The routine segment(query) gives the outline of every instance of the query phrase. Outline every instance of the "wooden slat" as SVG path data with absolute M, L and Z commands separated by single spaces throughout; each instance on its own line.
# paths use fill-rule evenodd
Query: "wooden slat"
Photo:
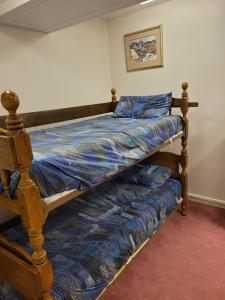
M 35 267 L 30 265 L 17 256 L 0 246 L 0 279 L 4 279 L 4 281 L 8 283 L 22 295 L 27 299 L 34 300 L 38 299 L 42 299 L 43 294 L 41 288 L 41 282 L 40 275 L 38 271 Z
M 148 163 L 157 165 L 167 167 L 173 170 L 173 177 L 178 179 L 180 178 L 179 169 L 180 155 L 168 152 L 157 152 L 145 160 L 144 163 Z
M 72 191 L 64 196 L 54 201 L 45 204 L 45 209 L 46 213 L 48 213 L 52 210 L 68 202 L 74 198 L 86 192 L 91 189 L 86 189 L 82 190 L 76 190 Z M 134 165 L 143 161 L 155 153 L 159 151 L 166 146 L 172 142 L 174 142 L 179 139 L 183 136 L 183 132 L 180 132 L 180 133 L 176 135 L 169 140 L 160 145 L 154 150 L 150 152 L 143 158 L 137 161 L 129 166 L 130 167 L 134 166 Z M 100 184 L 114 178 L 115 177 L 120 173 L 126 169 L 126 168 L 122 170 L 111 176 L 106 178 L 102 181 L 98 184 Z M 43 197 L 43 202 L 45 202 L 45 200 Z
M 4 195 L 5 194 L 0 194 L 0 207 L 7 209 L 17 214 L 20 214 L 21 212 L 21 208 L 19 204 L 18 203 L 17 199 L 11 199 L 11 198 Z
M 17 169 L 18 168 L 18 164 L 16 158 L 16 153 L 15 146 L 14 142 L 13 137 L 4 136 L 0 136 L 0 169 L 8 170 L 13 171 Z
M 171 107 L 181 107 L 181 103 L 182 99 L 180 98 L 172 98 L 172 103 Z
M 59 109 L 34 112 L 26 113 L 20 115 L 23 119 L 24 126 L 27 128 L 32 127 L 44 125 L 53 123 L 65 121 L 91 116 L 107 113 L 113 111 L 114 106 L 111 101 L 106 103 L 102 103 L 98 104 L 88 105 L 73 107 Z M 0 116 L 0 127 L 5 127 L 5 116 Z
M 32 257 L 21 247 L 20 246 L 13 243 L 4 238 L 5 237 L 0 234 L 0 247 L 4 248 L 6 250 L 15 255 L 23 261 L 27 263 L 29 265 L 33 265 L 32 261 Z
M 181 107 L 182 103 L 182 98 L 172 98 L 172 103 L 171 107 L 173 108 L 177 108 L 176 107 L 178 108 Z M 189 107 L 198 107 L 198 102 L 196 102 L 190 101 L 188 104 Z
M 74 190 L 63 196 L 62 196 L 58 199 L 49 203 L 46 203 L 44 197 L 42 200 L 45 204 L 45 211 L 47 215 L 50 211 L 51 211 L 60 206 L 68 202 L 74 198 L 75 198 L 84 193 L 88 191 L 90 189 L 86 188 L 88 189 L 78 190 L 80 189 Z
M 182 104 L 182 98 L 172 98 L 172 101 L 171 108 L 180 108 Z M 198 102 L 194 102 L 192 101 L 188 103 L 188 106 L 191 107 L 198 107 Z M 115 109 L 118 103 L 118 101 L 113 103 L 114 107 L 114 109 Z
M 23 118 L 24 124 L 26 128 L 44 125 L 59 122 L 71 120 L 84 117 L 92 116 L 105 113 L 112 112 L 115 108 L 118 102 L 116 103 L 110 102 L 105 103 L 95 104 L 90 105 L 86 105 L 82 106 L 65 108 L 53 110 L 40 111 L 21 114 L 19 115 Z M 181 103 L 182 99 L 178 98 L 173 98 L 172 103 L 172 107 L 181 107 Z M 0 116 L 0 127 L 3 128 L 5 127 L 5 122 L 6 116 Z M 198 107 L 198 102 L 189 102 L 189 107 Z
M 20 216 L 17 216 L 9 220 L 4 222 L 5 223 L 0 224 L 0 233 L 5 231 L 19 224 L 20 222 L 21 224 L 21 220 Z
M 198 107 L 199 105 L 199 103 L 197 102 L 189 102 L 188 105 L 190 107 Z

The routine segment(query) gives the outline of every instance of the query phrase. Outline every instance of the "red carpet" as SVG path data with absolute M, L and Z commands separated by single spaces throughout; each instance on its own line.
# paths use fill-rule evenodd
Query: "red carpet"
M 225 209 L 218 208 L 193 202 L 189 202 L 189 209 L 187 218 L 180 216 L 179 213 L 174 213 L 162 227 L 156 235 L 142 250 L 113 285 L 106 295 L 104 300 L 225 300 Z

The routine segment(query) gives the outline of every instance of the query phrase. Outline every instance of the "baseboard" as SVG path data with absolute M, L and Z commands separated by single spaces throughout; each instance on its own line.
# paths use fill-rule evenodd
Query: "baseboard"
M 219 199 L 208 197 L 207 197 L 200 195 L 192 194 L 188 194 L 188 196 L 189 200 L 202 203 L 205 204 L 206 204 L 219 207 L 225 208 L 225 201 Z

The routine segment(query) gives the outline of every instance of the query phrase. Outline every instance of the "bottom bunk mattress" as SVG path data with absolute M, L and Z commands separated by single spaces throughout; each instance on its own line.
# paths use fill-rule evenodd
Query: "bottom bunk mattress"
M 146 240 L 150 238 L 169 214 L 175 209 L 180 198 L 181 188 L 180 182 L 169 178 L 160 188 L 152 189 L 139 185 L 116 182 L 108 182 L 101 185 L 51 212 L 44 227 L 45 237 L 44 246 L 53 265 L 55 280 L 52 292 L 56 300 L 69 300 L 76 299 L 83 300 L 96 299 L 110 283 L 119 271 Z M 31 253 L 27 239 L 20 224 L 3 232 L 3 235 L 11 241 L 23 246 Z M 0 299 L 15 300 L 23 298 L 7 285 L 3 283 L 0 287 Z

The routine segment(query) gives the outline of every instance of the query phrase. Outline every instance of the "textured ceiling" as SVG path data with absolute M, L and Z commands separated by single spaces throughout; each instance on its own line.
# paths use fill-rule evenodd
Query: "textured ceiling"
M 98 17 L 111 12 L 134 5 L 140 2 L 140 0 L 67 0 L 15 0 L 6 0 L 0 2 L 0 24 L 25 28 L 43 32 L 49 32 L 53 31 L 87 20 L 91 18 Z
M 171 1 L 169 0 L 156 0 L 154 1 L 149 3 L 145 5 L 140 5 L 140 3 L 135 5 L 130 6 L 125 8 L 114 11 L 115 12 L 108 13 L 102 16 L 102 18 L 106 20 L 110 20 L 115 18 L 120 17 L 124 15 L 132 13 L 138 10 L 145 9 L 147 7 L 154 6 L 164 2 Z M 141 2 L 140 0 L 139 2 Z

